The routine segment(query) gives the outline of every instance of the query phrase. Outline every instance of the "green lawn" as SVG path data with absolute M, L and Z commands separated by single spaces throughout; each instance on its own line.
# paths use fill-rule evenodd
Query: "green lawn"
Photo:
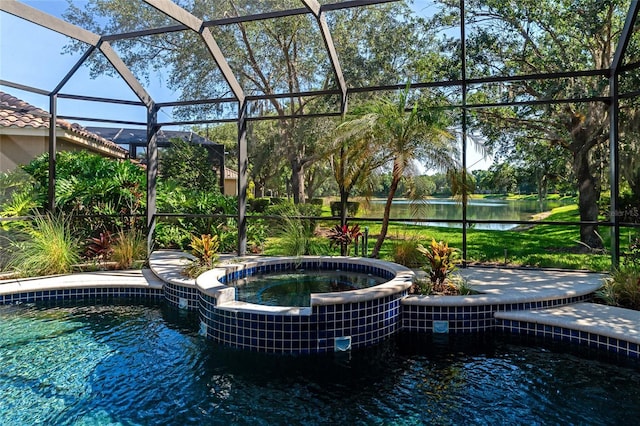
M 581 269 L 595 271 L 609 271 L 611 264 L 609 254 L 580 253 L 579 234 L 579 226 L 534 225 L 525 230 L 515 231 L 498 231 L 469 229 L 467 233 L 467 261 L 473 263 L 506 264 L 513 266 L 520 265 L 536 267 L 574 269 Z M 395 247 L 399 246 L 401 241 L 411 240 L 426 245 L 433 239 L 448 242 L 451 247 L 462 248 L 462 230 L 454 228 L 429 227 L 395 223 L 391 223 L 381 254 L 382 259 L 393 260 Z M 577 205 L 554 208 L 546 221 L 579 221 Z M 380 230 L 380 224 L 367 222 L 362 222 L 361 227 L 367 226 L 369 230 L 369 253 L 375 243 L 375 239 Z M 268 240 L 264 253 L 270 255 L 282 254 L 279 246 L 280 238 L 274 237 Z M 607 228 L 600 228 L 605 246 L 609 248 L 609 233 Z M 328 228 L 333 224 L 329 222 L 320 224 L 320 229 Z M 337 250 L 326 254 L 338 254 Z

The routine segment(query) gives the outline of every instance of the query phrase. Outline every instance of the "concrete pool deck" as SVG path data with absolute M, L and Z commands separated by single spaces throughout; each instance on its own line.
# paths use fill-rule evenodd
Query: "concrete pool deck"
M 408 305 L 425 304 L 432 306 L 441 306 L 486 304 L 499 305 L 494 315 L 495 330 L 555 338 L 617 351 L 621 347 L 623 353 L 636 357 L 640 348 L 640 311 L 607 306 L 589 302 L 571 303 L 576 296 L 589 295 L 600 287 L 607 275 L 594 273 L 554 270 L 472 267 L 458 270 L 471 287 L 483 294 L 468 296 L 411 296 L 404 300 Z M 156 275 L 147 269 L 130 271 L 105 271 L 38 278 L 0 280 L 0 304 L 13 302 L 21 300 L 11 296 L 58 290 L 119 287 L 160 289 L 170 276 L 174 281 L 184 265 L 184 256 L 174 252 L 153 252 L 156 265 L 162 265 L 161 271 L 155 268 Z M 526 301 L 554 298 L 566 298 L 567 304 L 542 308 L 533 305 L 529 309 Z M 521 304 L 525 309 L 499 309 L 500 305 L 505 306 L 509 304 Z M 245 256 L 243 260 L 250 260 L 254 256 Z M 232 256 L 225 256 L 222 260 L 230 260 Z

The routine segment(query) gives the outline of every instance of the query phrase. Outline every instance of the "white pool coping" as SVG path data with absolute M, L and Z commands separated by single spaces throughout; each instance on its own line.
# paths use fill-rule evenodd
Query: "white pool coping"
M 376 259 L 352 257 L 316 256 L 284 257 L 266 257 L 254 256 L 249 258 L 242 258 L 240 262 L 233 262 L 237 259 L 227 259 L 215 269 L 205 272 L 196 279 L 196 286 L 205 294 L 217 298 L 217 307 L 258 313 L 266 311 L 267 306 L 243 302 L 239 303 L 235 299 L 235 288 L 227 286 L 220 282 L 222 278 L 231 273 L 263 266 L 293 263 L 297 262 L 338 263 L 347 263 L 363 265 L 384 270 L 396 275 L 387 282 L 371 287 L 362 289 L 331 293 L 311 294 L 311 306 L 333 305 L 359 302 L 378 299 L 405 291 L 411 286 L 415 275 L 413 271 L 401 265 Z M 285 307 L 284 312 L 294 312 L 299 307 Z M 301 310 L 301 314 L 306 314 L 307 310 Z
M 402 303 L 408 305 L 437 306 L 471 306 L 512 304 L 577 297 L 590 294 L 602 287 L 607 274 L 573 271 L 531 269 L 493 268 L 474 267 L 462 269 L 457 271 L 468 283 L 471 288 L 481 294 L 462 296 L 441 296 L 437 295 L 421 296 L 416 295 L 405 298 Z
M 538 310 L 498 312 L 494 315 L 496 319 L 511 320 L 553 326 L 586 332 L 630 342 L 640 344 L 640 312 L 628 309 L 603 305 L 594 303 L 578 303 L 565 306 Z
M 148 269 L 140 270 L 126 270 L 89 272 L 59 275 L 33 278 L 18 278 L 0 281 L 0 294 L 3 295 L 30 292 L 73 289 L 122 287 L 162 289 L 164 284 L 163 280 L 155 275 Z

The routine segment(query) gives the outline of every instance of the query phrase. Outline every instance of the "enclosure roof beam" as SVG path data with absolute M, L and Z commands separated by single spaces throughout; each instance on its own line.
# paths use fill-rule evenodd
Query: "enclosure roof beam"
M 101 40 L 100 36 L 70 23 L 14 0 L 2 0 L 0 3 L 0 10 L 4 11 L 18 17 L 71 38 L 84 42 L 99 49 L 142 102 L 146 105 L 150 105 L 152 101 L 149 95 L 125 64 L 107 42 Z M 93 50 L 91 48 L 72 69 L 57 86 L 53 93 L 56 93 L 82 64 Z
M 396 2 L 401 0 L 350 0 L 348 1 L 344 1 L 321 5 L 321 9 L 324 11 L 329 11 L 360 7 L 375 5 L 380 4 Z
M 169 0 L 142 0 L 146 3 L 178 22 L 184 25 L 195 32 L 199 32 L 202 25 L 202 21 L 184 9 Z
M 168 16 L 192 30 L 200 35 L 214 60 L 218 66 L 231 90 L 241 104 L 245 101 L 244 91 L 238 82 L 222 52 L 209 29 L 203 25 L 203 21 L 169 0 L 142 0 L 146 3 Z
M 328 53 L 335 77 L 341 92 L 341 112 L 345 113 L 347 105 L 347 87 L 332 37 L 331 33 L 328 26 L 325 15 L 321 8 L 321 6 L 317 0 L 301 0 L 305 5 L 313 14 L 316 18 L 324 41 L 325 47 Z
M 58 94 L 59 92 L 70 79 L 95 50 L 97 46 L 91 45 L 85 52 L 72 68 L 58 84 L 51 93 L 53 94 Z
M 616 73 L 622 63 L 622 59 L 624 56 L 636 23 L 638 12 L 640 8 L 640 2 L 636 0 L 631 2 L 626 18 L 625 23 L 618 42 L 611 66 L 612 73 Z
M 0 3 L 0 10 L 4 11 L 15 16 L 74 39 L 84 42 L 93 46 L 97 46 L 100 40 L 100 36 L 89 31 L 69 23 L 65 21 L 19 2 L 15 0 L 2 0 Z
M 123 100 L 121 99 L 108 98 L 89 96 L 69 94 L 60 93 L 58 96 L 59 100 L 63 98 L 68 99 L 84 101 L 101 102 L 106 103 L 127 105 L 136 106 L 144 106 L 144 104 L 140 101 Z
M 6 80 L 0 80 L 0 85 L 10 87 L 15 89 L 22 90 L 27 92 L 39 94 L 40 95 L 49 96 L 50 92 L 42 89 L 13 82 Z
M 116 70 L 126 83 L 141 101 L 148 107 L 154 104 L 151 97 L 126 65 L 113 49 L 109 43 L 104 41 L 99 44 L 99 49 L 102 53 Z

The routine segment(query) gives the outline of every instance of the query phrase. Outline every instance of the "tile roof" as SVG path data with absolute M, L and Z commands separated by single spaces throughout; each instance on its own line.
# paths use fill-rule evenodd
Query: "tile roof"
M 232 169 L 225 167 L 224 169 L 225 179 L 238 179 L 238 172 Z
M 27 127 L 36 128 L 49 128 L 49 113 L 7 93 L 0 91 L 0 127 L 12 127 L 23 128 Z M 57 118 L 57 126 L 80 137 L 121 153 L 126 154 L 128 151 L 116 144 L 94 133 L 88 131 L 83 127 L 76 123 L 70 123 L 62 119 Z

